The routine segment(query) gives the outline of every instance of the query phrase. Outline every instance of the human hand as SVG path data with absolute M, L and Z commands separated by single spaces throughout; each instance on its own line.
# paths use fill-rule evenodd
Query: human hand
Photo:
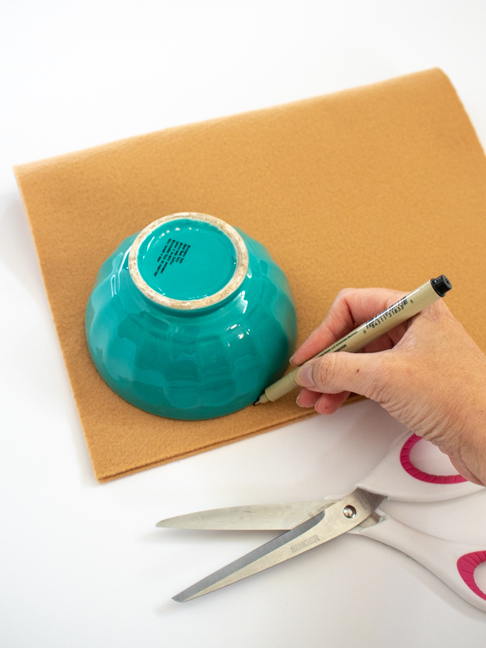
M 296 402 L 303 407 L 314 407 L 320 414 L 332 414 L 353 391 L 377 402 L 413 432 L 438 446 L 450 459 L 455 468 L 466 478 L 475 483 L 486 485 L 486 356 L 450 312 L 443 301 L 439 300 L 408 321 L 385 334 L 357 353 L 330 353 L 306 362 L 316 354 L 406 295 L 398 291 L 371 288 L 367 289 L 346 289 L 340 292 L 325 319 L 294 354 L 291 360 L 294 365 L 306 364 L 297 371 L 296 380 L 302 388 Z

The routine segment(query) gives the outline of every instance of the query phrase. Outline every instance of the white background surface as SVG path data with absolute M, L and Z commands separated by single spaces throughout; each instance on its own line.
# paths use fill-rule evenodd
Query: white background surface
M 423 646 L 482 648 L 486 645 L 486 615 L 467 605 L 425 569 L 402 554 L 364 538 L 344 537 L 241 583 L 184 605 L 171 601 L 172 595 L 269 538 L 270 534 L 179 532 L 154 528 L 159 518 L 199 509 L 250 503 L 311 499 L 348 491 L 381 457 L 402 428 L 372 402 L 355 404 L 326 419 L 319 417 L 239 443 L 100 486 L 94 477 L 45 294 L 32 239 L 11 166 L 154 130 L 314 96 L 438 66 L 451 77 L 484 146 L 486 142 L 486 4 L 482 1 L 319 1 L 113 0 L 55 1 L 2 0 L 0 9 L 0 648 L 50 647 L 221 647 L 316 646 L 376 648 Z M 486 546 L 486 492 L 440 505 L 386 504 L 387 510 L 403 521 L 431 533 Z M 486 569 L 477 574 L 486 591 Z

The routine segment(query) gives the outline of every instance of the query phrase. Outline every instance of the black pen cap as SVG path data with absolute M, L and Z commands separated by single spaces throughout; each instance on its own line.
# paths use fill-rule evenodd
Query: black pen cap
M 431 284 L 435 291 L 440 297 L 444 297 L 447 292 L 452 289 L 452 284 L 444 274 L 440 276 L 431 280 Z

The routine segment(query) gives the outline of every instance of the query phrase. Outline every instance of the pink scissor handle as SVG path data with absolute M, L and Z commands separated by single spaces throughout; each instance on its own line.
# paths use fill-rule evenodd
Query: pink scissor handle
M 485 562 L 486 562 L 486 551 L 475 551 L 462 555 L 457 562 L 457 570 L 465 583 L 476 595 L 486 601 L 486 593 L 481 590 L 475 581 L 474 574 L 476 567 Z
M 482 611 L 486 612 L 486 592 L 481 591 L 474 578 L 474 571 L 482 563 L 486 562 L 486 551 L 482 548 L 453 542 L 427 534 L 412 528 L 379 511 L 376 511 L 383 519 L 375 525 L 367 528 L 357 527 L 347 533 L 364 535 L 401 551 L 423 565 L 469 603 Z
M 402 501 L 427 502 L 451 499 L 475 492 L 484 488 L 465 480 L 461 475 L 432 475 L 416 468 L 410 460 L 410 451 L 421 438 L 407 431 L 395 442 L 386 456 L 369 475 L 364 478 L 357 486 L 372 492 L 386 495 L 391 499 Z
M 445 484 L 449 484 L 462 483 L 467 481 L 464 477 L 458 474 L 446 475 L 436 475 L 424 472 L 416 467 L 412 462 L 410 458 L 410 454 L 413 448 L 422 439 L 419 435 L 412 434 L 405 442 L 402 447 L 400 453 L 400 462 L 404 470 L 414 478 L 418 480 L 430 483 Z

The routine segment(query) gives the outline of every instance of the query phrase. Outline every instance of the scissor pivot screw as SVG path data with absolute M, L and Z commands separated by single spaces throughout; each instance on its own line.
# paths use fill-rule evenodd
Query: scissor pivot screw
M 353 518 L 355 517 L 357 513 L 356 509 L 352 506 L 348 505 L 344 507 L 343 512 L 344 516 L 348 518 Z

